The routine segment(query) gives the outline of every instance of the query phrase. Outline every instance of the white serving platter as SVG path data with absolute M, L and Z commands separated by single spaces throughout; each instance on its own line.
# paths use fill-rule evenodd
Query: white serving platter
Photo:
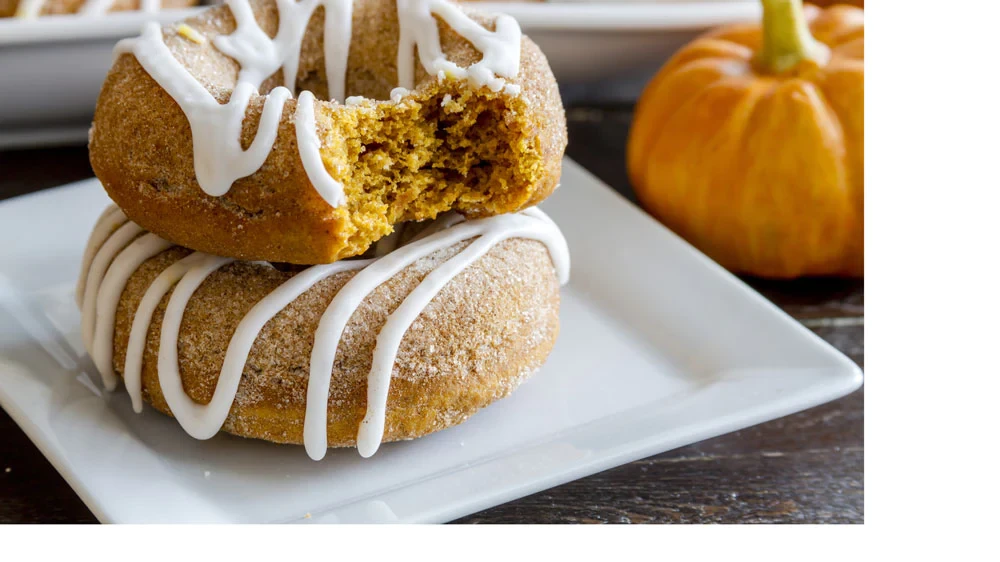
M 478 3 L 481 9 L 509 13 L 518 19 L 524 32 L 535 40 L 545 52 L 568 101 L 595 95 L 605 98 L 634 100 L 646 78 L 677 48 L 706 29 L 719 24 L 758 17 L 757 0 L 667 0 L 661 3 L 639 2 L 563 3 Z M 96 99 L 112 60 L 112 48 L 119 39 L 137 35 L 149 15 L 138 13 L 113 13 L 102 17 L 52 16 L 34 20 L 0 19 L 0 124 L 0 149 L 85 141 Z M 151 17 L 165 23 L 188 17 L 203 8 L 164 11 Z
M 862 374 L 854 363 L 568 159 L 560 189 L 542 206 L 564 230 L 572 255 L 572 280 L 563 290 L 560 338 L 546 366 L 510 397 L 487 408 L 462 425 L 414 441 L 386 445 L 367 461 L 351 449 L 332 450 L 322 462 L 311 461 L 302 447 L 274 445 L 222 435 L 204 442 L 189 438 L 173 420 L 151 410 L 135 415 L 124 392 L 105 393 L 81 345 L 72 288 L 87 234 L 108 199 L 94 179 L 0 203 L 0 237 L 13 242 L 0 246 L 0 402 L 102 522 L 438 522 L 450 520 L 627 462 L 792 413 L 842 396 L 861 386 Z

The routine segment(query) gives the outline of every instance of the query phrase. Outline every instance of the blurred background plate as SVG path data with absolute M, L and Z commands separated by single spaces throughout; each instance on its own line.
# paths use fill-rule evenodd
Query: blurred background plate
M 588 101 L 634 102 L 644 85 L 671 54 L 702 32 L 722 24 L 760 19 L 759 0 L 659 0 L 655 2 L 591 2 L 527 3 L 485 2 L 476 4 L 490 11 L 502 11 L 517 18 L 524 32 L 539 45 L 547 57 L 567 102 Z
M 184 10 L 166 10 L 154 15 L 135 12 L 110 14 L 99 18 L 86 18 L 75 16 L 48 16 L 33 20 L 9 18 L 0 19 L 0 102 L 0 150 L 9 148 L 85 142 L 95 103 L 106 74 L 112 62 L 112 50 L 117 40 L 138 34 L 143 22 L 153 20 L 167 23 L 188 17 L 198 12 L 200 8 Z
M 632 102 L 648 79 L 670 54 L 698 33 L 720 24 L 757 18 L 760 10 L 755 0 L 668 0 L 660 2 L 564 2 L 554 3 L 486 2 L 476 4 L 483 10 L 508 12 L 520 21 L 523 31 L 538 43 L 547 56 L 568 105 L 577 102 Z M 139 13 L 115 13 L 95 20 L 71 16 L 53 16 L 30 21 L 6 19 L 0 22 L 0 149 L 84 142 L 96 99 L 112 59 L 112 47 L 121 38 L 137 35 L 143 22 L 152 16 Z M 164 23 L 186 18 L 202 8 L 166 11 L 151 17 Z

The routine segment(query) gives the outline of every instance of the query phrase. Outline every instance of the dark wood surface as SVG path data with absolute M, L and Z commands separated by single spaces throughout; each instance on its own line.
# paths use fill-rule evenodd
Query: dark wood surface
M 864 516 L 864 389 L 840 400 L 772 422 L 641 460 L 462 518 L 460 523 L 799 523 L 863 523 Z M 32 523 L 95 522 L 93 515 L 5 412 L 0 413 L 0 523 Z M 864 290 L 862 281 L 811 279 L 783 282 L 746 279 L 755 288 L 864 367 Z M 624 167 L 624 145 L 631 116 L 630 107 L 569 108 L 570 140 L 568 154 L 616 189 L 632 197 Z M 0 152 L 0 200 L 91 176 L 85 147 Z

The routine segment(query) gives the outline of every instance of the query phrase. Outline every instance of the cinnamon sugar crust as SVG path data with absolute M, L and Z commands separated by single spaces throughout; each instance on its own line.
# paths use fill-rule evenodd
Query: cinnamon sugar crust
M 537 204 L 557 187 L 566 140 L 565 119 L 556 83 L 543 54 L 529 38 L 522 37 L 519 75 L 508 82 L 521 88 L 518 94 L 473 87 L 462 81 L 428 76 L 415 57 L 416 88 L 398 103 L 385 101 L 396 84 L 396 56 L 399 28 L 394 0 L 357 0 L 354 5 L 353 28 L 346 79 L 346 95 L 369 98 L 356 106 L 324 101 L 315 106 L 325 171 L 343 185 L 348 203 L 336 209 L 327 204 L 309 181 L 299 155 L 294 127 L 295 99 L 286 102 L 273 149 L 259 171 L 236 181 L 228 193 L 218 198 L 203 193 L 194 176 L 191 130 L 186 117 L 174 100 L 142 69 L 132 54 L 122 54 L 111 69 L 99 99 L 90 142 L 91 164 L 113 200 L 139 225 L 179 245 L 214 254 L 240 258 L 304 264 L 327 263 L 362 253 L 401 221 L 430 219 L 452 208 L 472 217 L 509 213 Z M 200 45 L 178 34 L 175 27 L 164 29 L 165 42 L 174 55 L 221 102 L 227 102 L 240 67 L 210 44 L 213 37 L 232 32 L 235 22 L 228 8 L 221 5 L 185 22 L 210 40 Z M 322 5 L 311 17 L 303 44 L 296 86 L 326 100 L 327 93 L 322 33 L 324 13 Z M 466 67 L 482 57 L 471 45 L 439 20 L 442 48 L 449 60 Z M 278 16 L 274 0 L 250 0 L 258 21 L 268 34 L 276 33 Z M 252 97 L 243 124 L 242 141 L 245 149 L 250 144 L 260 119 L 264 96 Z M 494 17 L 470 12 L 472 18 L 492 30 Z M 260 92 L 267 92 L 281 82 L 280 72 L 264 82 Z
M 501 242 L 448 283 L 407 330 L 394 365 L 386 411 L 384 442 L 411 439 L 461 423 L 481 408 L 508 395 L 546 360 L 558 333 L 559 286 L 547 248 L 542 243 L 524 239 L 511 239 Z M 319 319 L 338 291 L 357 272 L 343 272 L 319 282 L 266 323 L 252 346 L 232 408 L 222 429 L 232 434 L 280 443 L 302 444 L 310 356 Z M 275 268 L 259 263 L 233 262 L 210 275 L 192 297 L 183 315 L 178 342 L 179 369 L 185 392 L 198 403 L 207 404 L 212 398 L 230 339 L 237 326 L 253 305 L 293 275 L 296 268 Z M 372 292 L 352 316 L 336 353 L 328 402 L 328 444 L 332 447 L 354 446 L 358 427 L 365 414 L 367 380 L 377 336 L 387 317 L 428 273 L 469 245 L 467 240 L 418 260 Z M 112 365 L 119 376 L 123 373 L 130 325 L 144 293 L 159 273 L 191 251 L 176 246 L 147 260 L 129 279 L 116 312 Z M 141 375 L 143 400 L 162 412 L 171 414 L 158 383 L 157 358 L 161 324 L 170 293 L 158 305 L 146 338 Z

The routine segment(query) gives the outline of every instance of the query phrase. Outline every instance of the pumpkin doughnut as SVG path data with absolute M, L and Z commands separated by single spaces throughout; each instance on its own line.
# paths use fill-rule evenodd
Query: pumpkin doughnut
M 32 18 L 45 15 L 64 15 L 68 14 L 97 15 L 108 12 L 143 10 L 147 12 L 154 12 L 163 9 L 179 9 L 197 5 L 200 0 L 0 0 L 0 17 L 9 17 Z
M 302 264 L 329 263 L 362 253 L 401 222 L 426 220 L 453 209 L 472 218 L 514 212 L 537 204 L 557 187 L 566 140 L 565 119 L 557 85 L 545 58 L 508 15 L 490 16 L 441 0 L 232 0 L 171 28 L 148 24 L 140 38 L 122 42 L 99 99 L 90 139 L 91 164 L 110 196 L 135 223 L 177 244 L 200 251 L 246 259 Z
M 458 424 L 481 408 L 508 395 L 544 362 L 558 334 L 559 283 L 567 280 L 569 259 L 561 232 L 549 218 L 534 208 L 514 214 L 467 220 L 451 212 L 428 224 L 406 224 L 365 256 L 307 268 L 242 261 L 194 252 L 145 231 L 112 205 L 99 219 L 85 253 L 76 297 L 81 306 L 83 341 L 109 389 L 122 377 L 137 413 L 144 403 L 175 417 L 192 436 L 206 440 L 218 431 L 280 443 L 304 443 L 311 458 L 323 458 L 328 447 L 357 446 L 362 456 L 371 456 L 382 442 L 410 439 Z

